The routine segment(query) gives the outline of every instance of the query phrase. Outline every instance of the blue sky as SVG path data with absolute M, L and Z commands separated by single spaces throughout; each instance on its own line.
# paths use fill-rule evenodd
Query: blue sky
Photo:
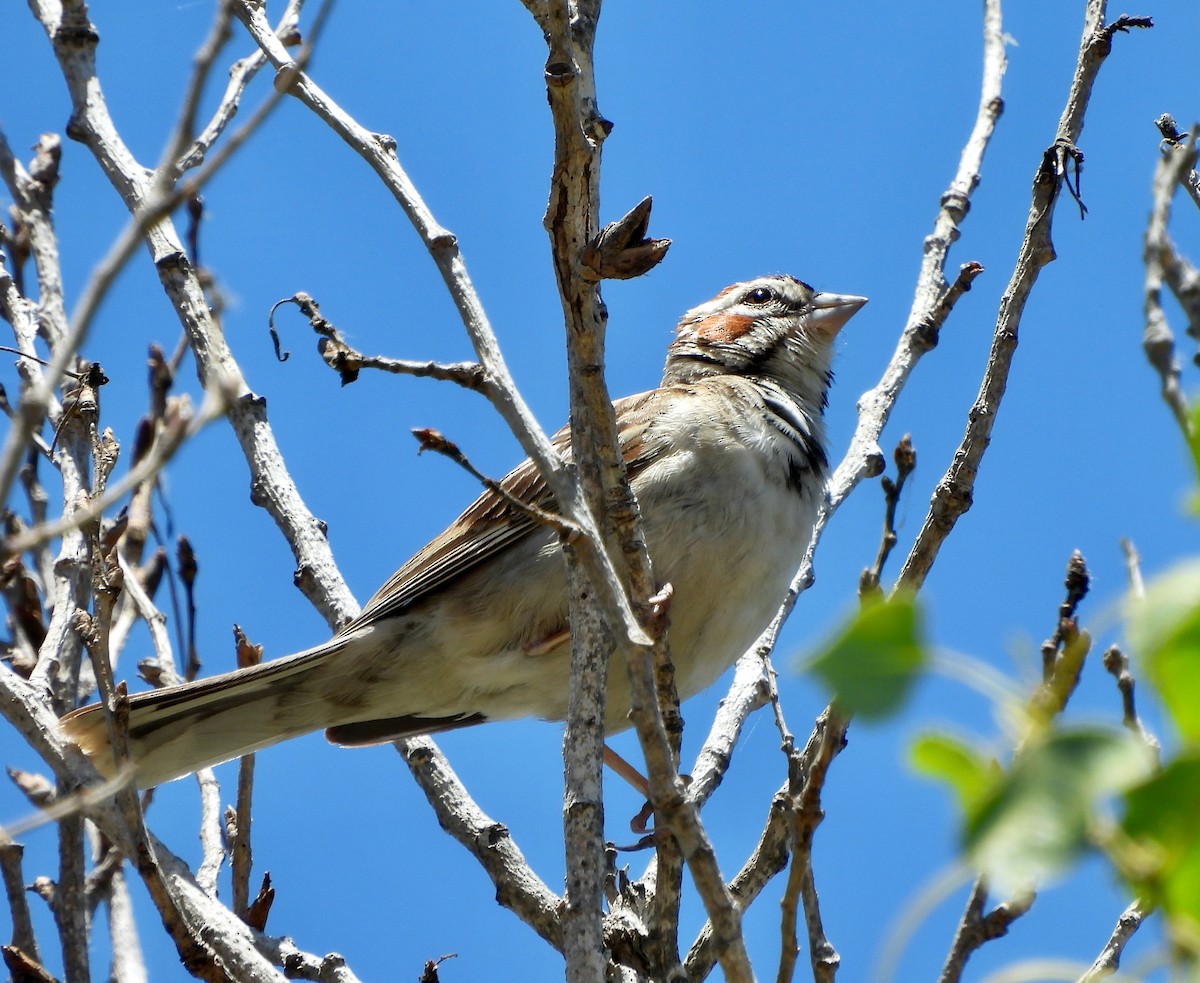
M 655 196 L 651 233 L 674 240 L 665 263 L 642 280 L 607 284 L 610 389 L 617 395 L 653 388 L 677 316 L 734 280 L 789 271 L 822 289 L 871 297 L 842 335 L 828 418 L 835 461 L 853 428 L 855 398 L 878 380 L 907 314 L 924 239 L 974 119 L 981 71 L 978 3 L 820 5 L 610 2 L 596 48 L 600 111 L 616 125 L 604 149 L 602 219 L 613 220 L 646 194 Z M 935 642 L 1028 680 L 1055 616 L 1069 552 L 1081 549 L 1094 577 L 1082 614 L 1102 648 L 1120 637 L 1116 608 L 1126 583 L 1119 537 L 1132 538 L 1150 575 L 1194 551 L 1195 527 L 1181 509 L 1189 478 L 1184 450 L 1141 353 L 1141 243 L 1158 143 L 1153 118 L 1169 111 L 1186 127 L 1200 111 L 1195 52 L 1200 9 L 1186 0 L 1155 0 L 1155 29 L 1118 37 L 1098 82 L 1083 135 L 1085 222 L 1065 199 L 1053 230 L 1058 260 L 1044 270 L 1025 315 L 1011 384 L 968 512 L 946 545 L 923 592 Z M 276 434 L 310 509 L 328 523 L 334 551 L 360 602 L 477 494 L 473 480 L 444 459 L 416 455 L 409 428 L 432 425 L 459 443 L 480 470 L 499 476 L 520 458 L 515 442 L 478 396 L 442 383 L 367 374 L 345 390 L 315 357 L 300 317 L 283 313 L 288 363 L 275 362 L 265 324 L 271 303 L 304 289 L 362 351 L 452 361 L 472 353 L 434 267 L 399 210 L 360 160 L 298 104 L 286 104 L 207 190 L 201 254 L 229 300 L 224 329 L 253 389 L 265 397 Z M 565 420 L 566 394 L 560 313 L 542 221 L 552 152 L 541 34 L 519 3 L 372 4 L 341 0 L 310 69 L 321 85 L 365 126 L 396 137 L 399 157 L 440 222 L 455 232 L 521 391 L 548 430 Z M 254 858 L 279 891 L 269 927 L 311 952 L 341 951 L 362 979 L 416 978 L 425 959 L 457 951 L 442 979 L 510 981 L 558 977 L 562 960 L 493 900 L 493 889 L 473 861 L 441 832 L 394 750 L 339 751 L 316 736 L 259 755 Z M 1077 50 L 1084 3 L 1010 3 L 1006 106 L 950 268 L 973 259 L 986 267 L 911 380 L 884 435 L 885 450 L 910 431 L 920 460 L 900 510 L 900 551 L 907 549 L 962 432 L 1028 210 L 1030 181 L 1059 119 Z M 927 681 L 902 716 L 882 727 L 856 726 L 829 779 L 815 862 L 828 934 L 844 958 L 840 980 L 867 980 L 897 914 L 955 855 L 951 799 L 903 764 L 909 740 L 934 725 L 992 740 L 1000 732 L 987 701 L 953 682 Z M 266 514 L 250 505 L 245 465 L 227 428 L 218 422 L 181 453 L 165 479 L 175 532 L 188 534 L 199 556 L 199 641 L 208 671 L 231 665 L 233 622 L 275 657 L 322 641 L 327 629 L 291 584 L 292 558 Z M 93 8 L 107 104 L 135 155 L 157 161 L 212 5 L 130 2 Z M 562 887 L 560 728 L 529 721 L 450 734 L 441 743 L 484 809 L 509 827 L 534 867 L 555 890 Z M 151 340 L 173 348 L 180 331 L 151 266 L 140 253 L 116 286 L 86 347 L 114 382 L 104 390 L 104 420 L 127 442 L 145 406 L 144 355 Z M 973 960 L 970 979 L 1022 958 L 1094 959 L 1127 899 L 1092 861 L 1041 896 L 1032 912 Z M 867 482 L 837 515 L 817 555 L 817 584 L 801 601 L 779 647 L 777 665 L 786 670 L 852 611 L 857 576 L 877 550 L 883 496 Z M 0 64 L 0 124 L 14 149 L 66 124 L 69 104 L 47 40 L 23 8 L 5 14 L 6 56 Z M 751 849 L 785 768 L 768 715 L 750 723 L 729 777 L 704 813 L 727 875 Z M 70 306 L 126 217 L 86 150 L 67 142 L 56 206 Z M 927 978 L 938 971 L 964 900 L 961 890 L 924 920 L 893 978 Z M 185 780 L 160 791 L 149 821 L 176 852 L 197 858 L 195 786 Z M 746 925 L 759 976 L 774 976 L 780 882 L 758 901 Z M 780 683 L 792 729 L 803 733 L 824 702 L 811 680 L 785 671 Z M 1120 701 L 1097 660 L 1087 668 L 1073 714 L 1114 717 Z M 142 895 L 152 979 L 185 978 Z M 686 705 L 685 760 L 700 744 L 721 685 Z M 631 791 L 609 782 L 609 835 L 620 842 L 638 805 Z M 52 832 L 28 835 L 27 876 L 52 872 Z M 1197 212 L 1179 198 L 1174 238 L 1197 256 Z M 22 799 L 1 788 L 0 822 L 24 814 Z M 1156 938 L 1148 929 L 1129 948 L 1130 967 Z M 141 634 L 127 652 L 126 674 L 150 643 Z M 264 73 L 243 106 L 255 106 L 271 84 Z M 176 391 L 199 392 L 188 364 Z M 252 48 L 236 30 L 230 59 Z M 38 764 L 6 746 L 5 763 Z M 0 380 L 15 393 L 15 372 L 5 363 Z M 684 914 L 693 931 L 703 920 L 694 904 Z

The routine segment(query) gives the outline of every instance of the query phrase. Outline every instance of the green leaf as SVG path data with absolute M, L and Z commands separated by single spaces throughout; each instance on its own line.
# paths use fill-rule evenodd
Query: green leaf
M 982 800 L 996 783 L 998 772 L 995 760 L 949 734 L 932 733 L 919 736 L 910 747 L 910 763 L 917 771 L 946 783 L 955 792 L 964 811 L 968 812 Z
M 864 604 L 849 624 L 812 659 L 807 668 L 816 674 L 843 709 L 867 719 L 880 719 L 897 711 L 927 661 L 922 639 L 923 627 L 919 609 L 911 597 L 904 596 L 885 601 L 875 601 Z
M 1087 845 L 1087 832 L 1099 800 L 1146 777 L 1153 765 L 1147 746 L 1125 731 L 1096 727 L 1075 727 L 1055 730 L 1022 749 L 1007 772 L 969 814 L 965 841 L 970 856 L 1002 891 L 1016 891 L 1065 866 Z
M 1133 848 L 1126 865 L 1128 879 L 1142 895 L 1160 905 L 1177 929 L 1187 926 L 1186 935 L 1200 939 L 1200 754 L 1192 753 L 1173 760 L 1158 774 L 1129 791 L 1125 796 L 1127 809 L 1121 825 Z
M 1154 581 L 1149 587 L 1144 598 L 1131 602 L 1129 610 L 1128 635 L 1152 682 L 1157 689 L 1180 734 L 1187 740 L 1200 742 L 1200 561 L 1193 560 L 1181 565 Z

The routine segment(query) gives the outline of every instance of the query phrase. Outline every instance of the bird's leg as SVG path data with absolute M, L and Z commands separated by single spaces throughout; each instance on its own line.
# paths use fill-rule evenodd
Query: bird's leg
M 603 759 L 605 764 L 634 788 L 639 794 L 648 799 L 650 795 L 648 780 L 632 765 L 605 744 L 603 748 Z

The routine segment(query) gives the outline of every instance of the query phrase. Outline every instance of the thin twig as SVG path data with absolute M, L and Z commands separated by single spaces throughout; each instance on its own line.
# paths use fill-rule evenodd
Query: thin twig
M 1136 899 L 1122 912 L 1111 935 L 1089 970 L 1079 977 L 1077 983 L 1095 983 L 1112 975 L 1119 969 L 1121 956 L 1125 946 L 1140 927 L 1143 921 L 1152 909 Z
M 971 196 L 979 183 L 982 160 L 1004 105 L 1000 93 L 1006 62 L 999 0 L 986 0 L 984 16 L 984 58 L 980 99 L 975 124 L 962 152 L 957 172 L 942 197 L 932 233 L 926 239 L 912 307 L 895 351 L 876 386 L 858 399 L 858 422 L 849 447 L 829 481 L 827 493 L 802 564 L 775 619 L 744 658 L 767 659 L 784 624 L 799 597 L 814 581 L 813 559 L 826 525 L 859 482 L 882 471 L 882 453 L 877 442 L 895 403 L 920 358 L 933 347 L 955 299 L 961 296 L 983 269 L 978 263 L 965 263 L 952 286 L 947 287 L 943 272 L 950 247 L 960 236 L 960 226 L 969 209 Z
M 179 397 L 168 415 L 165 427 L 151 451 L 119 480 L 108 488 L 103 495 L 89 501 L 69 516 L 65 514 L 57 520 L 30 529 L 15 537 L 5 540 L 0 548 L 4 555 L 16 555 L 98 519 L 131 490 L 154 476 L 169 462 L 185 441 L 211 422 L 225 414 L 225 400 L 221 394 L 206 399 L 199 412 L 192 416 L 188 397 Z
M 223 1 L 216 4 L 214 19 L 208 34 L 193 58 L 193 69 L 183 96 L 181 108 L 176 117 L 177 121 L 163 156 L 163 163 L 173 162 L 180 157 L 184 147 L 192 140 L 195 129 L 196 116 L 218 57 L 232 39 L 232 15 L 229 5 Z M 237 73 L 238 62 L 231 71 L 231 86 Z M 259 68 L 265 61 L 261 55 L 257 55 Z M 225 108 L 228 98 L 221 101 L 219 110 Z
M 1027 912 L 1034 899 L 1032 892 L 1013 901 L 1000 904 L 985 914 L 984 909 L 987 899 L 987 881 L 981 874 L 975 881 L 938 983 L 959 983 L 968 960 L 975 951 L 987 942 L 1006 935 L 1010 924 Z
M 729 885 L 731 893 L 744 909 L 748 908 L 772 879 L 787 867 L 791 834 L 792 799 L 785 784 L 772 798 L 768 816 L 754 850 Z M 684 966 L 689 982 L 697 983 L 707 978 L 716 964 L 711 923 L 706 922 L 691 945 L 684 961 Z
M 247 918 L 250 904 L 249 887 L 253 862 L 251 842 L 252 812 L 256 755 L 248 754 L 239 759 L 236 807 L 226 818 L 227 829 L 231 829 L 230 842 L 232 893 L 232 906 L 235 913 L 244 920 Z M 259 664 L 262 660 L 263 646 L 251 643 L 239 626 L 235 624 L 234 631 L 237 664 L 240 669 Z
M 171 676 L 176 676 L 174 653 L 166 623 L 166 617 L 155 605 L 143 587 L 137 572 L 118 549 L 117 555 L 123 576 L 123 593 L 129 598 L 149 629 L 154 650 L 154 658 L 160 671 Z
M 513 508 L 528 515 L 536 521 L 554 530 L 563 541 L 572 541 L 581 531 L 570 522 L 514 495 L 500 482 L 481 473 L 470 461 L 457 445 L 432 428 L 414 428 L 411 432 L 420 445 L 418 453 L 429 451 L 446 457 L 464 469 L 490 491 L 504 499 Z
M 795 943 L 795 912 L 788 910 L 787 899 L 795 895 L 802 901 L 809 946 L 810 965 L 815 983 L 833 983 L 841 958 L 824 931 L 813 867 L 812 854 L 815 832 L 824 817 L 821 798 L 829 768 L 833 760 L 844 747 L 849 718 L 830 705 L 820 717 L 815 730 L 817 740 L 806 745 L 805 751 L 796 757 L 792 777 L 793 792 L 792 841 L 792 865 L 785 897 L 782 932 L 784 945 L 777 982 L 787 983 L 793 975 L 787 959 L 798 949 Z
M 1078 605 L 1087 594 L 1090 584 L 1090 577 L 1082 554 L 1077 549 L 1069 559 L 1064 584 L 1066 591 L 1066 597 L 1059 610 L 1053 633 L 1041 646 L 1043 666 L 1043 682 L 1048 684 L 1054 676 L 1056 662 L 1068 644 L 1075 641 L 1079 633 L 1074 618 Z
M 321 315 L 318 303 L 306 293 L 299 292 L 274 304 L 269 312 L 268 325 L 278 361 L 287 361 L 291 352 L 282 351 L 274 319 L 276 310 L 283 304 L 295 303 L 310 323 L 311 329 L 322 337 L 317 348 L 325 362 L 340 375 L 343 385 L 355 382 L 361 369 L 375 369 L 395 374 L 402 374 L 453 382 L 473 391 L 484 392 L 487 380 L 486 373 L 480 363 L 464 362 L 447 364 L 430 361 L 403 360 L 382 356 L 366 356 L 350 345 L 340 331 L 327 319 Z
M 138 250 L 146 234 L 183 204 L 195 198 L 263 124 L 283 99 L 283 92 L 273 91 L 246 121 L 224 141 L 206 165 L 183 181 L 177 181 L 183 170 L 198 165 L 211 145 L 220 135 L 236 108 L 236 100 L 219 108 L 213 122 L 178 167 L 170 153 L 155 173 L 151 185 L 143 195 L 129 222 L 112 244 L 104 257 L 94 268 L 80 295 L 71 319 L 72 339 L 77 348 L 81 346 L 100 307 L 120 273 Z M 236 64 L 226 95 L 228 100 L 235 86 L 244 87 L 266 60 L 260 54 Z M 281 25 L 292 23 L 300 4 L 298 0 L 292 0 L 281 21 Z M 297 63 L 306 63 L 311 54 L 312 39 L 297 55 Z M 222 110 L 230 107 L 229 116 L 222 116 Z
M 906 434 L 898 444 L 893 454 L 897 475 L 895 481 L 886 475 L 881 478 L 881 485 L 885 498 L 885 514 L 880 545 L 876 558 L 871 568 L 864 570 L 860 578 L 859 594 L 862 598 L 880 593 L 880 584 L 883 568 L 898 540 L 895 524 L 895 516 L 905 483 L 916 467 L 916 455 L 910 435 Z
M 36 962 L 41 961 L 27 901 L 27 889 L 22 867 L 23 847 L 12 841 L 4 830 L 0 827 L 0 876 L 3 880 L 5 892 L 11 914 L 12 930 L 10 943 Z
M 0 314 L 13 325 L 19 349 L 34 361 L 23 360 L 22 371 L 28 384 L 22 394 L 18 410 L 0 451 L 0 501 L 6 501 L 19 470 L 29 442 L 39 429 L 48 412 L 59 409 L 54 390 L 75 351 L 67 353 L 62 343 L 66 327 L 58 252 L 51 219 L 53 180 L 43 182 L 34 179 L 15 158 L 2 132 L 0 132 L 0 171 L 23 225 L 29 232 L 32 253 L 38 274 L 39 302 L 36 306 L 22 296 L 9 272 L 0 264 Z M 54 357 L 46 373 L 38 371 L 34 340 L 40 333 L 48 340 Z
M 115 983 L 148 983 L 149 977 L 139 939 L 134 907 L 123 868 L 119 863 L 114 863 L 108 880 L 106 901 L 108 912 L 109 940 L 112 954 L 111 979 Z M 114 850 L 110 853 L 115 857 L 119 857 L 118 851 Z
M 1135 698 L 1136 680 L 1130 670 L 1129 659 L 1117 645 L 1112 645 L 1104 654 L 1102 663 L 1106 671 L 1113 676 L 1122 699 L 1122 721 L 1124 726 L 1143 741 L 1157 760 L 1161 760 L 1161 745 L 1157 738 L 1145 725 L 1137 711 Z
M 251 842 L 252 808 L 256 755 L 250 754 L 242 757 L 239 761 L 236 808 L 231 816 L 234 835 L 230 837 L 232 896 L 232 908 L 239 917 L 246 918 L 249 906 L 249 885 L 253 864 L 253 855 Z

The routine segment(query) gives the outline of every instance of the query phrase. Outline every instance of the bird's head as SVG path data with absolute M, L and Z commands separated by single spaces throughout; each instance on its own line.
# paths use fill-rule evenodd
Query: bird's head
M 822 399 L 828 383 L 834 339 L 841 328 L 867 301 L 864 297 L 819 292 L 800 280 L 785 274 L 761 277 L 727 287 L 713 299 L 688 311 L 681 319 L 667 356 L 662 385 L 685 384 L 708 376 L 724 374 L 770 379 L 792 393 Z

